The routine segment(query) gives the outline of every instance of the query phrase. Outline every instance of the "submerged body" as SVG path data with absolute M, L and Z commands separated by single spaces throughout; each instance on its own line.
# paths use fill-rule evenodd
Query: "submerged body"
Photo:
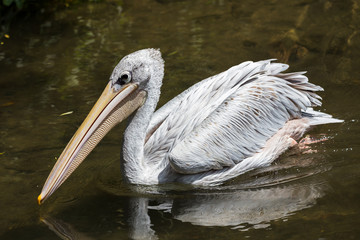
M 312 107 L 321 106 L 320 98 L 315 92 L 323 89 L 309 82 L 302 72 L 294 73 L 281 73 L 289 67 L 285 64 L 274 63 L 270 60 L 255 62 L 245 62 L 226 71 L 197 83 L 179 95 L 155 112 L 164 73 L 164 63 L 159 51 L 154 49 L 144 49 L 124 57 L 115 68 L 103 93 L 58 160 L 48 178 L 38 199 L 40 203 L 52 194 L 66 179 L 111 128 L 134 112 L 124 135 L 123 154 L 123 168 L 125 179 L 134 184 L 154 184 L 170 182 L 178 182 L 202 185 L 218 185 L 256 167 L 268 165 L 302 136 L 307 129 L 314 125 L 341 122 L 330 115 L 312 110 Z

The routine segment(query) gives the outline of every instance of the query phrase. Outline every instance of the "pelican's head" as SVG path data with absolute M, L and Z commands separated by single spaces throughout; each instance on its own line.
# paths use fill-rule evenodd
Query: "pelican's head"
M 164 63 L 159 50 L 151 49 L 144 49 L 125 56 L 114 69 L 109 81 L 103 92 L 84 121 L 74 135 L 65 148 L 57 161 L 48 177 L 38 198 L 39 205 L 48 198 L 70 175 L 80 164 L 105 135 L 117 124 L 128 117 L 132 113 L 142 106 L 148 96 L 148 92 L 160 89 L 164 71 Z

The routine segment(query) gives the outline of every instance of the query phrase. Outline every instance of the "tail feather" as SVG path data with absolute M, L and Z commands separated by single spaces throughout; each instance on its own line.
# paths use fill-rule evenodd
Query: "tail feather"
M 302 116 L 309 119 L 309 124 L 312 125 L 319 125 L 331 123 L 340 123 L 344 122 L 344 120 L 333 118 L 332 115 L 318 111 L 315 111 L 311 108 L 307 108 L 306 111 L 302 112 Z

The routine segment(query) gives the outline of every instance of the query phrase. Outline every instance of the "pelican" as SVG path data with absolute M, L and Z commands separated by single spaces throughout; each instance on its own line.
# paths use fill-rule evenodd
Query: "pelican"
M 164 74 L 164 62 L 158 49 L 143 49 L 125 56 L 114 69 L 103 92 L 82 124 L 71 139 L 58 159 L 47 179 L 38 198 L 39 204 L 46 200 L 70 175 L 109 131 L 117 124 L 131 115 L 130 120 L 124 134 L 122 158 L 122 169 L 125 180 L 132 184 L 150 185 L 173 182 L 207 186 L 215 186 L 255 168 L 268 165 L 287 149 L 297 143 L 296 141 L 312 126 L 322 124 L 343 122 L 328 114 L 316 111 L 311 108 L 321 105 L 321 98 L 314 92 L 324 90 L 319 86 L 310 83 L 303 72 L 283 73 L 289 66 L 269 60 L 254 62 L 250 61 L 244 62 L 216 75 L 203 80 L 181 93 L 155 112 L 160 95 L 160 90 Z

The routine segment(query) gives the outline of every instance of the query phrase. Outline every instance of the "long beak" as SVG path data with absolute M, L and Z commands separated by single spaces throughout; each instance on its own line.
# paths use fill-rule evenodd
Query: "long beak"
M 63 151 L 53 168 L 44 185 L 41 193 L 38 197 L 38 203 L 40 204 L 48 198 L 70 175 L 81 163 L 106 134 L 117 124 L 126 118 L 144 103 L 146 96 L 146 92 L 138 89 L 138 84 L 130 83 L 124 86 L 120 90 L 115 91 L 110 80 L 102 94 L 84 121 L 69 142 Z

